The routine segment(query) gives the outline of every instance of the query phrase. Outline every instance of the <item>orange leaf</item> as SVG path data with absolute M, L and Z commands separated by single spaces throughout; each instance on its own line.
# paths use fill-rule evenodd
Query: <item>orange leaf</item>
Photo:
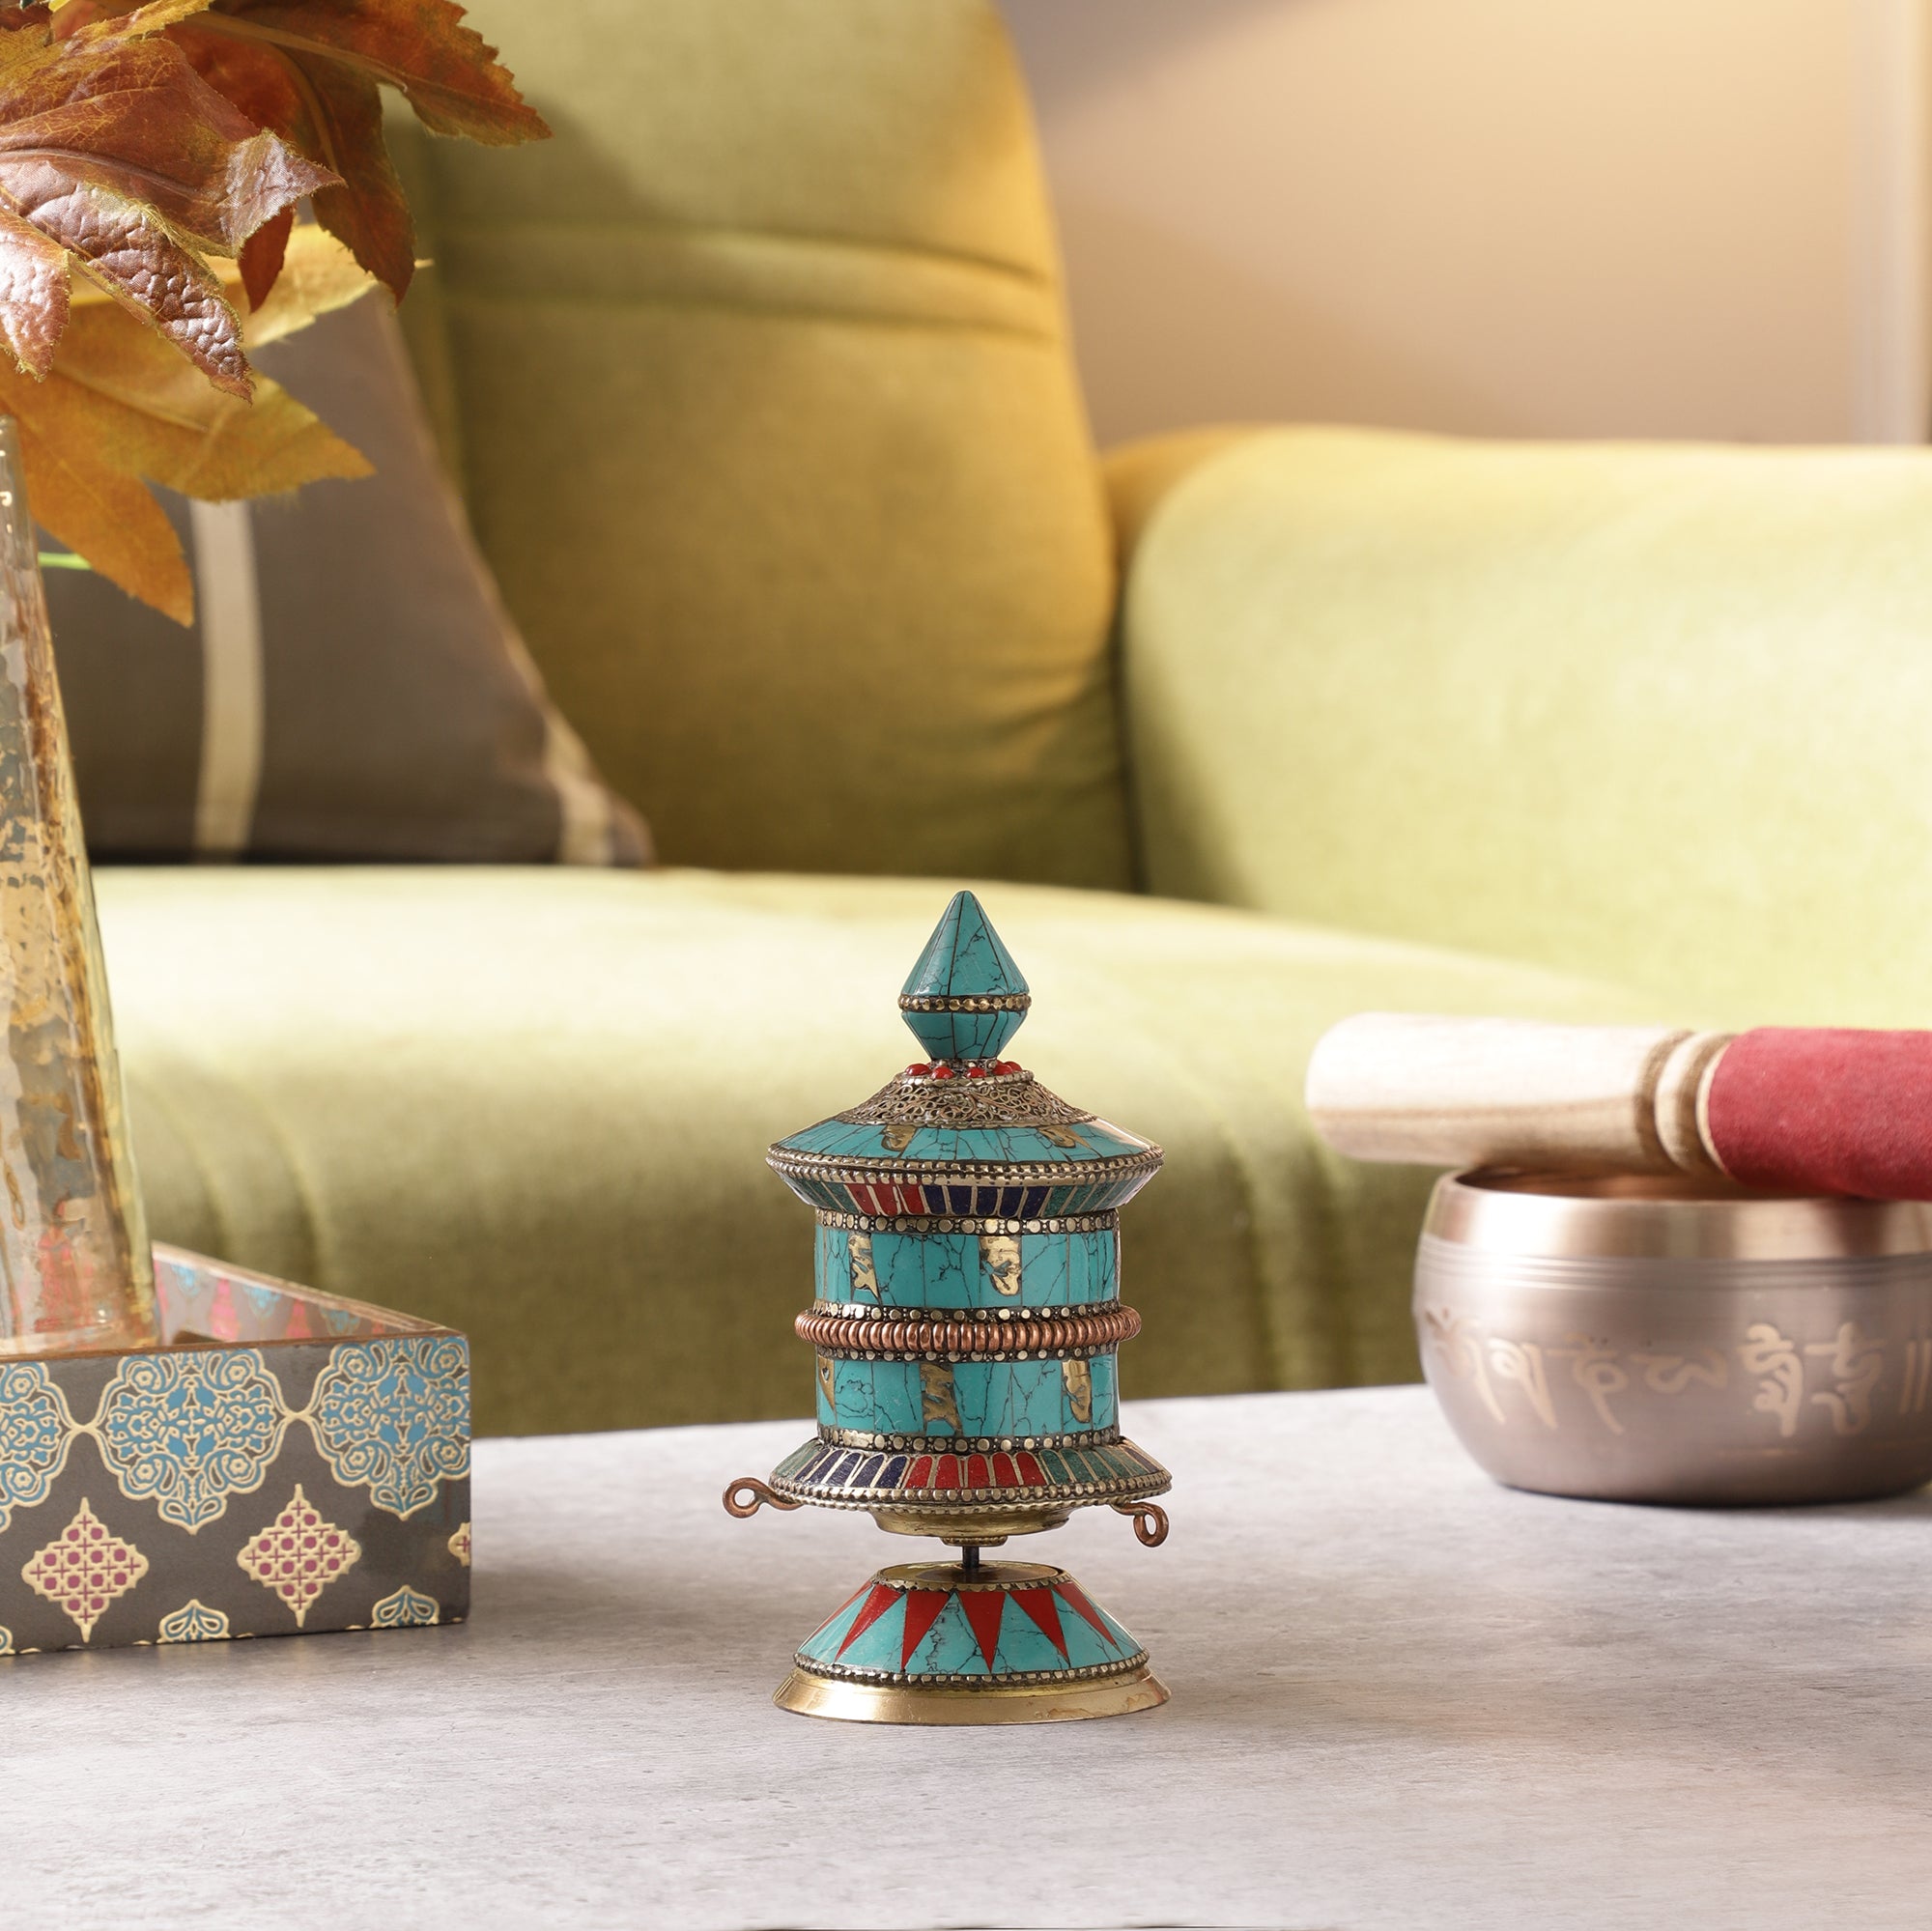
M 107 459 L 95 434 L 102 425 L 86 392 L 52 379 L 42 385 L 0 365 L 0 409 L 16 419 L 29 501 L 37 522 L 119 586 L 185 625 L 193 620 L 193 582 L 172 524 L 137 476 Z
M 208 81 L 254 123 L 274 132 L 342 183 L 315 194 L 317 219 L 350 245 L 358 261 L 401 300 L 413 270 L 414 240 L 411 215 L 383 140 L 379 88 L 396 87 L 432 130 L 503 146 L 549 136 L 549 128 L 522 99 L 509 73 L 451 0 L 213 0 L 170 30 Z M 128 4 L 128 0 L 79 0 L 80 5 Z
M 213 388 L 158 336 L 112 300 L 77 302 L 48 378 L 39 383 L 0 365 L 0 411 L 18 419 L 30 500 L 38 522 L 119 586 L 184 622 L 192 620 L 193 585 L 172 527 L 142 479 L 204 499 L 223 500 L 286 491 L 319 478 L 366 476 L 368 462 L 278 385 L 258 378 L 253 404 Z M 267 340 L 288 332 L 370 286 L 358 272 L 345 270 L 336 245 L 310 230 L 298 232 L 290 272 L 260 318 Z
M 175 27 L 192 0 L 152 0 L 118 18 L 89 19 L 66 9 L 60 27 L 44 5 L 16 10 L 0 36 L 0 330 L 21 369 L 45 376 L 66 313 L 69 257 L 169 338 L 213 383 L 241 396 L 249 389 L 234 313 L 205 254 L 234 254 L 262 223 L 332 179 L 256 126 L 200 78 L 161 29 Z
M 295 216 L 294 209 L 285 209 L 249 237 L 239 256 L 242 281 L 251 309 L 258 309 L 269 297 L 283 270 L 289 239 L 293 231 Z

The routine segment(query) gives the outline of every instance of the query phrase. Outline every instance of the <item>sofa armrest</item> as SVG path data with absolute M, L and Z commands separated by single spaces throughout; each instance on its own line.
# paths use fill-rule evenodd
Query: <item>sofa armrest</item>
M 1680 1010 L 1862 1023 L 1932 1023 L 1932 452 L 1473 442 L 1379 432 L 1293 429 L 1176 438 L 1121 452 L 1111 469 L 1127 555 L 1121 621 L 1133 778 L 1151 890 L 1611 978 L 1659 993 L 1661 1017 Z

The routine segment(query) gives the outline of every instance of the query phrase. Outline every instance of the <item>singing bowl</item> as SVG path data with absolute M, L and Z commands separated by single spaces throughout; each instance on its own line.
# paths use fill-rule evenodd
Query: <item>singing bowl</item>
M 1442 1178 L 1433 1194 L 1416 1263 L 1414 1309 L 1425 1374 L 1455 1434 L 1482 1468 L 1507 1486 L 1562 1495 L 1677 1505 L 1769 1505 L 1862 1499 L 1902 1492 L 1932 1479 L 1932 1207 L 1911 1204 L 1756 1195 L 1690 1179 L 1553 1178 L 1477 1170 Z

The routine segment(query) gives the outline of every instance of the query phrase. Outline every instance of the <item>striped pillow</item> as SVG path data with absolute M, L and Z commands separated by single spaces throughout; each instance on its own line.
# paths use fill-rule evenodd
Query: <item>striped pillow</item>
M 194 566 L 199 618 L 187 633 L 95 576 L 49 571 L 47 595 L 89 846 L 96 858 L 648 863 L 649 838 L 639 815 L 605 787 L 576 734 L 551 703 L 441 473 L 393 314 L 374 296 L 261 353 L 259 364 L 370 457 L 374 478 L 315 483 L 290 497 L 222 505 L 165 498 Z

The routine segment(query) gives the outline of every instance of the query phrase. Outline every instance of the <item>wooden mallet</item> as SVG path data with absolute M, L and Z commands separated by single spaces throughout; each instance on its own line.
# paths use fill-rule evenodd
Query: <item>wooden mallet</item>
M 1306 1102 L 1317 1130 L 1335 1149 L 1362 1159 L 1450 1166 L 1503 1166 L 1548 1172 L 1720 1175 L 1755 1190 L 1932 1201 L 1932 1032 L 1763 1028 L 1733 1035 L 1647 1027 L 1572 1027 L 1525 1021 L 1367 1012 L 1340 1023 L 1320 1040 L 1308 1069 Z

